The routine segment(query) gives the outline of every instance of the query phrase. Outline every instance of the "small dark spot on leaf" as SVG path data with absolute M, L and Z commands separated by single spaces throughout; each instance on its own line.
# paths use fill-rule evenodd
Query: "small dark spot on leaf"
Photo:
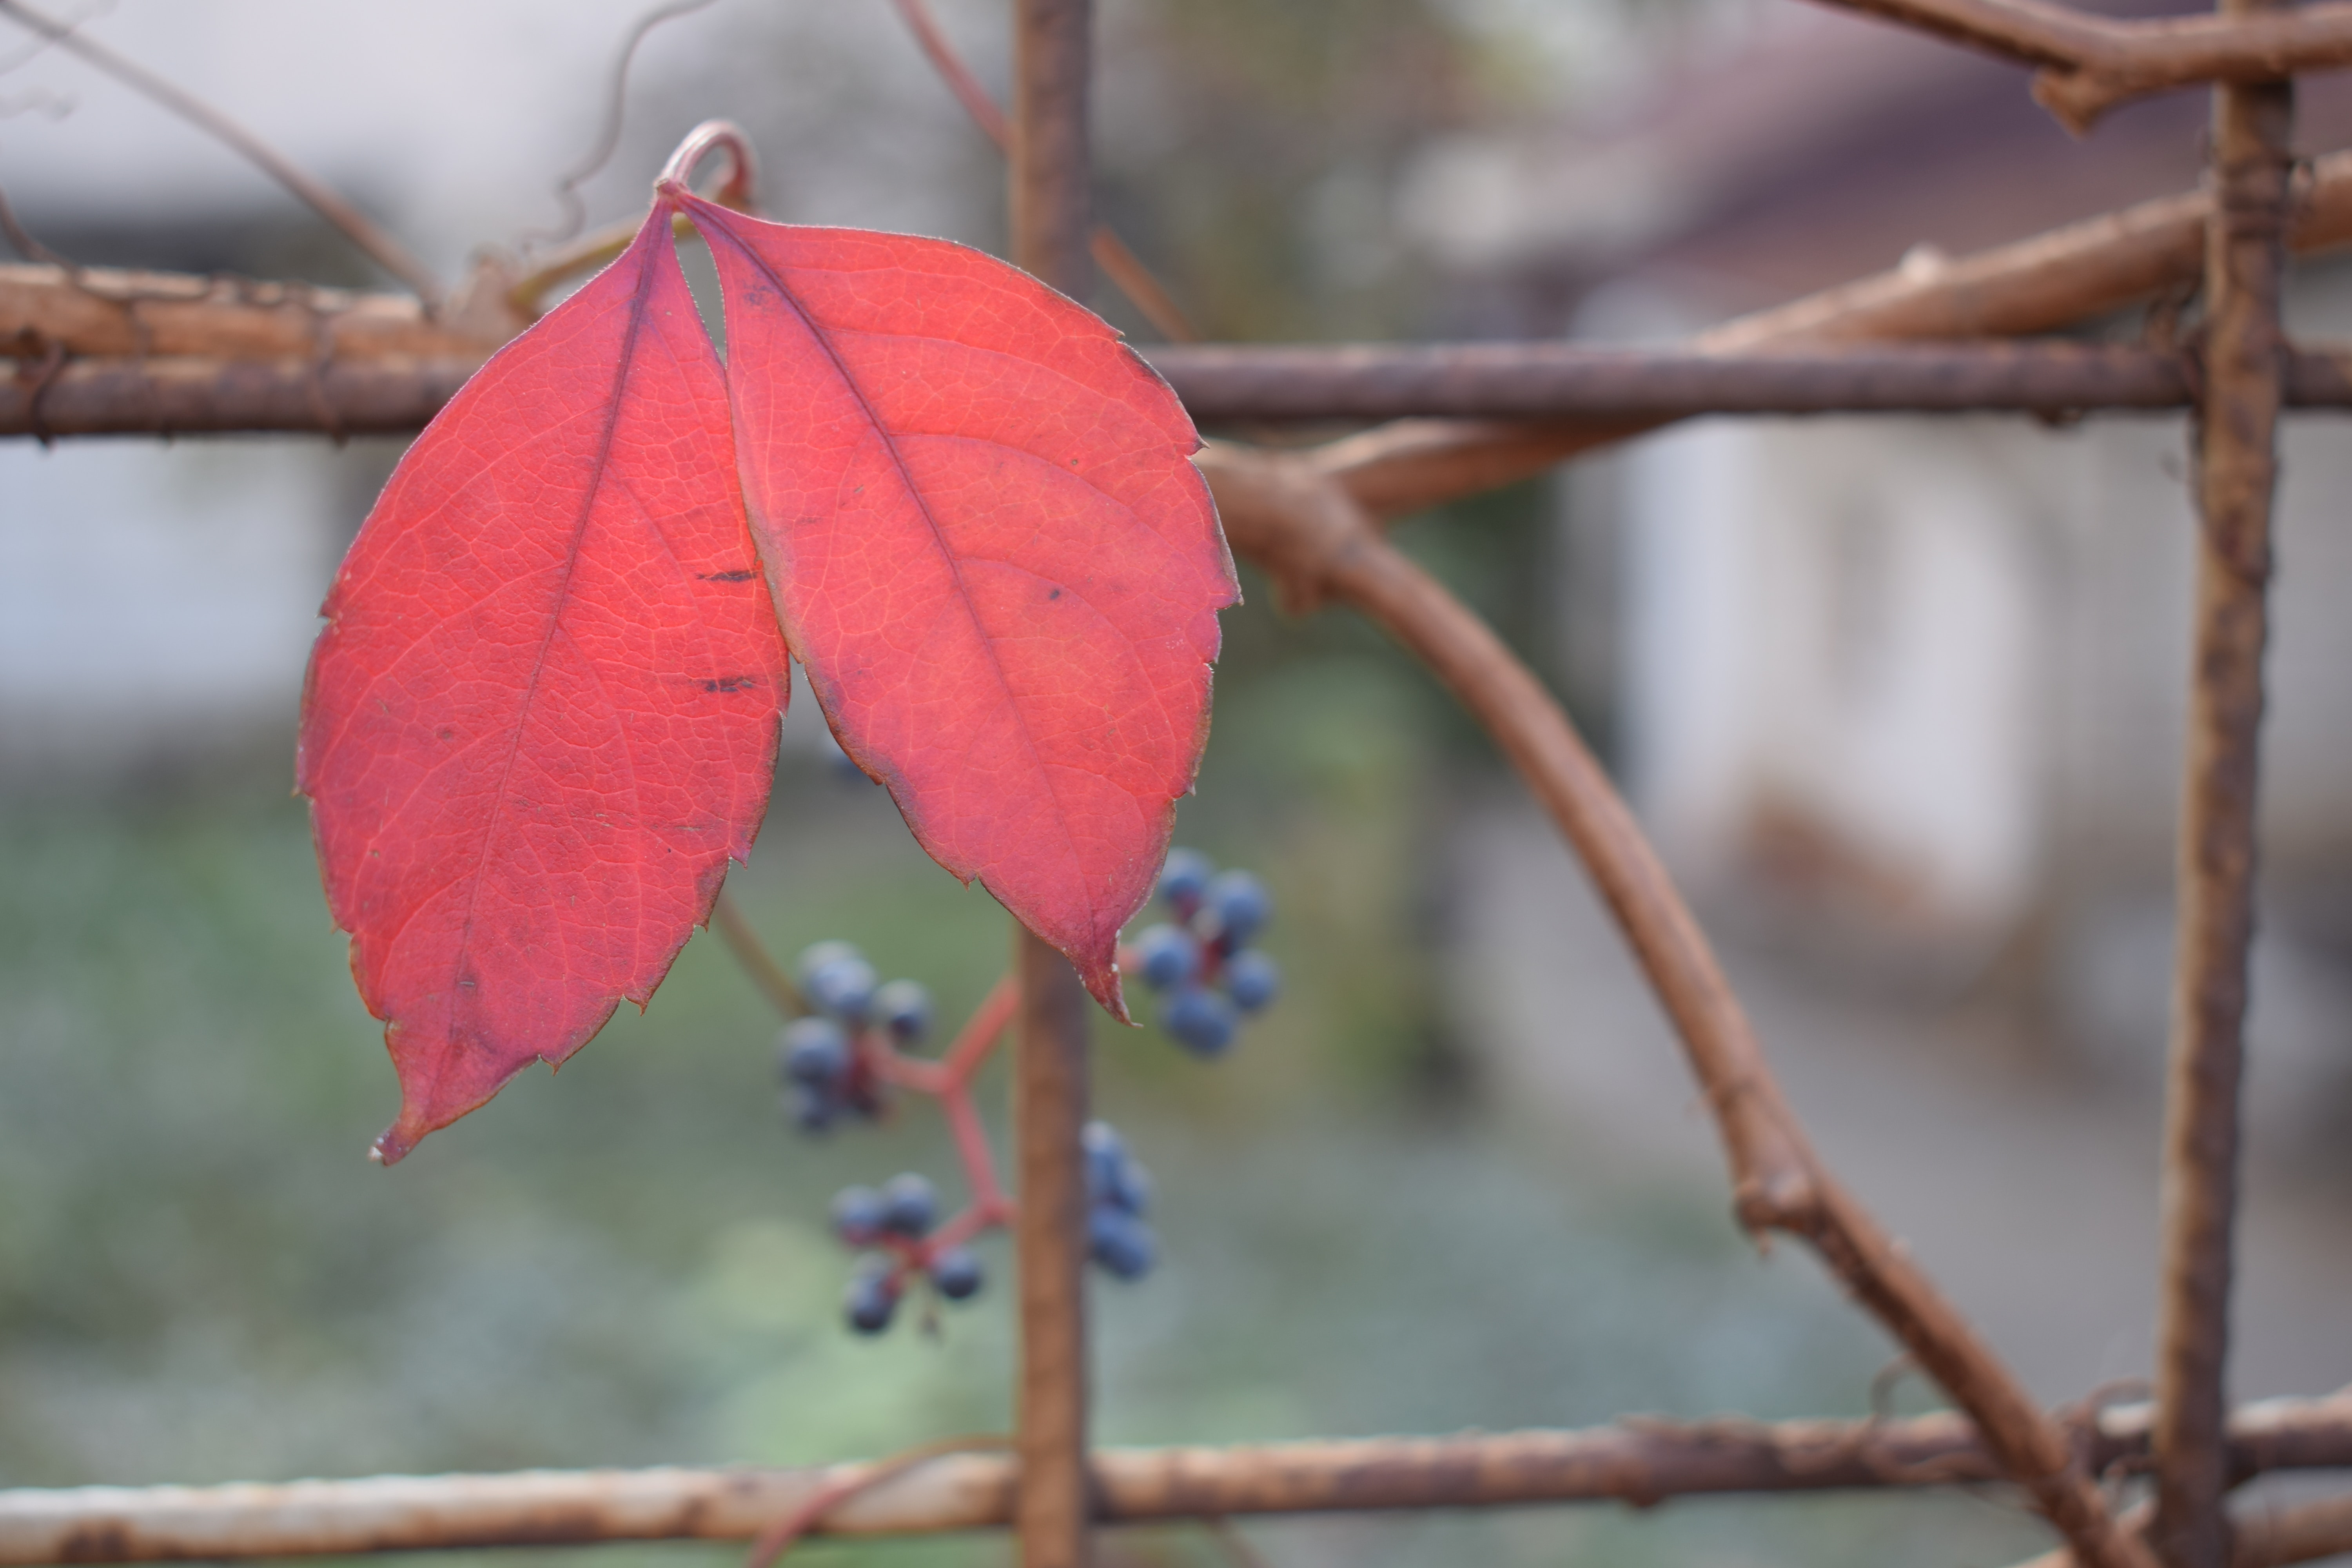
M 437 732 L 437 738 L 442 741 L 448 741 L 455 738 L 456 732 L 453 729 L 442 728 Z
M 746 675 L 738 675 L 719 678 L 716 679 L 703 681 L 702 686 L 705 692 L 720 693 L 731 693 L 742 690 L 756 684 L 757 677 Z
M 755 570 L 739 569 L 718 573 L 698 574 L 701 580 L 709 582 L 738 583 L 749 581 L 759 575 Z
M 1062 594 L 1062 589 L 1055 586 L 1048 595 L 1049 601 L 1058 599 Z

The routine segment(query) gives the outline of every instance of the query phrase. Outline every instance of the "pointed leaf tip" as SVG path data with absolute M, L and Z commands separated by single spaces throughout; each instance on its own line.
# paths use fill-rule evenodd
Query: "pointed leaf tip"
M 298 759 L 333 918 L 352 935 L 352 970 L 402 1080 L 403 1110 L 374 1152 L 394 1164 L 424 1136 L 480 1104 L 531 1060 L 561 1061 L 597 1031 L 622 997 L 648 995 L 714 897 L 728 859 L 746 854 L 766 804 L 779 722 L 789 689 L 786 658 L 740 508 L 722 374 L 677 263 L 667 206 L 661 205 L 614 264 L 495 356 L 414 444 L 354 542 L 329 596 L 306 687 Z
M 1114 956 L 1118 931 L 1147 898 L 1205 740 L 1218 610 L 1237 601 L 1236 579 L 1205 483 L 1189 459 L 1200 439 L 1171 391 L 1103 321 L 1019 271 L 971 249 L 934 239 L 769 224 L 680 195 L 716 259 L 728 322 L 728 381 L 745 500 L 787 637 L 845 750 L 890 791 L 922 847 L 959 878 L 973 878 L 1073 963 L 1099 1003 L 1126 1021 Z

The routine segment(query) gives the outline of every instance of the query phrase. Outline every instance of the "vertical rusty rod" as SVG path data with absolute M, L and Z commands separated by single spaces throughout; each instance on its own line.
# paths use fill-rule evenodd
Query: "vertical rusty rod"
M 1090 1558 L 1087 1445 L 1088 1374 L 1085 1285 L 1086 1203 L 1082 1132 L 1087 1112 L 1088 997 L 1066 959 L 1024 929 L 1015 931 L 1015 963 L 1022 994 L 1015 1058 L 1014 1112 L 1020 1202 L 1016 1242 L 1021 1324 L 1017 1422 L 1020 1470 L 1014 1521 L 1022 1568 L 1085 1568 Z M 1015 0 L 1015 74 L 1010 158 L 1011 225 L 1014 262 L 1066 295 L 1084 300 L 1090 282 L 1091 176 L 1088 130 L 1091 36 L 1091 0 Z
M 2156 1508 L 2150 1540 L 2168 1568 L 2225 1568 L 2230 1556 L 2224 1418 L 2248 964 L 2254 919 L 2255 822 L 2276 435 L 2285 349 L 2279 312 L 2291 165 L 2292 85 L 2281 83 L 2218 86 L 2212 137 L 2214 207 L 2206 248 L 2205 380 L 2197 425 L 2200 512 L 2195 641 L 2178 850 L 2178 913 L 2162 1184 L 2162 1275 L 2157 1352 Z M 2268 10 L 2273 0 L 2221 0 L 2224 15 Z
M 1093 1004 L 1066 959 L 1025 929 L 1015 929 L 1015 961 L 1021 996 L 1016 1038 L 1014 1127 L 1018 1148 L 1019 1210 L 1016 1240 L 1020 1326 L 1020 1377 L 1017 1409 L 1019 1471 L 1015 1521 L 1022 1568 L 1083 1568 L 1088 1561 L 1088 1524 L 1092 1510 L 1087 1474 L 1088 1371 L 1085 1287 L 1086 1190 L 1081 1134 L 1087 1113 L 1087 1013 Z
M 1089 247 L 1092 211 L 1088 111 L 1091 39 L 1091 0 L 1016 0 L 1015 84 L 1010 160 L 1011 224 L 1014 262 L 1063 293 L 1084 301 L 1092 279 Z

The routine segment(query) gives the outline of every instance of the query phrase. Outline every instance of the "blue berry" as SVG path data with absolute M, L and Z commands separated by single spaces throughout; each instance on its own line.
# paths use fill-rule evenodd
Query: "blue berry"
M 1155 990 L 1164 990 L 1192 980 L 1199 971 L 1201 957 L 1199 942 L 1189 931 L 1171 924 L 1161 923 L 1150 926 L 1139 934 L 1136 945 L 1139 972 L 1144 982 Z
M 793 1084 L 784 1098 L 784 1103 L 793 1122 L 803 1131 L 814 1134 L 822 1133 L 828 1130 L 835 1115 L 836 1106 L 833 1096 L 822 1087 L 805 1084 Z
M 883 1205 L 882 1226 L 888 1231 L 912 1238 L 919 1238 L 929 1230 L 937 1218 L 936 1196 L 930 1183 L 919 1174 L 909 1173 L 895 1176 L 882 1187 L 880 1194 Z
M 913 980 L 901 979 L 889 982 L 873 994 L 872 1013 L 888 1030 L 895 1040 L 903 1045 L 918 1041 L 928 1029 L 931 1016 L 931 1000 L 927 988 Z
M 851 1278 L 844 1297 L 845 1314 L 851 1328 L 861 1334 L 877 1335 L 888 1327 L 901 1294 L 888 1260 L 878 1258 L 862 1258 Z
M 1158 1018 L 1163 1030 L 1185 1048 L 1201 1057 L 1218 1057 L 1230 1046 L 1238 1024 L 1233 1005 L 1223 996 L 1196 985 L 1188 985 L 1171 994 L 1161 1004 Z
M 1222 872 L 1211 880 L 1203 897 L 1203 908 L 1213 923 L 1214 934 L 1224 952 L 1231 953 L 1244 946 L 1265 927 L 1272 913 L 1271 899 L 1262 882 L 1247 870 L 1234 869 Z
M 1149 1213 L 1153 1188 L 1148 1173 L 1126 1148 L 1117 1131 L 1108 1123 L 1099 1121 L 1089 1122 L 1084 1131 L 1089 1204 L 1108 1205 L 1139 1217 Z
M 822 1089 L 837 1085 L 847 1073 L 850 1063 L 849 1043 L 841 1026 L 832 1019 L 812 1016 L 797 1019 L 784 1028 L 780 1037 L 780 1054 L 784 1075 L 790 1082 Z
M 1132 1281 L 1148 1274 L 1156 1260 L 1156 1240 L 1150 1226 L 1139 1218 L 1107 1205 L 1097 1205 L 1089 1214 L 1089 1252 L 1093 1261 L 1118 1279 Z
M 1214 871 L 1213 863 L 1198 850 L 1179 847 L 1171 849 L 1166 858 L 1158 884 L 1158 894 L 1181 915 L 1188 917 L 1200 901 Z
M 1090 1120 L 1082 1130 L 1082 1146 L 1087 1160 L 1090 1184 L 1095 1180 L 1097 1173 L 1113 1169 L 1126 1157 L 1126 1150 L 1122 1137 L 1112 1124 L 1103 1120 Z
M 844 941 L 834 940 L 817 942 L 805 949 L 797 956 L 794 965 L 795 975 L 804 988 L 818 970 L 834 962 L 844 960 L 864 963 L 863 954 L 855 945 Z
M 868 1247 L 877 1241 L 886 1229 L 886 1203 L 881 1194 L 868 1186 L 849 1186 L 837 1193 L 831 1204 L 831 1220 L 835 1234 L 844 1243 L 856 1247 Z
M 823 1011 L 848 1021 L 862 1021 L 873 999 L 878 981 L 873 967 L 859 957 L 835 957 L 812 970 L 803 984 L 811 1002 Z
M 959 1301 L 970 1299 L 981 1289 L 985 1276 L 978 1256 L 970 1247 L 957 1247 L 943 1251 L 932 1260 L 929 1270 L 931 1280 L 941 1295 L 950 1300 Z
M 1235 1006 L 1244 1013 L 1256 1013 L 1271 1004 L 1278 996 L 1282 984 L 1279 968 L 1269 957 L 1256 950 L 1246 950 L 1234 954 L 1224 970 L 1225 988 Z

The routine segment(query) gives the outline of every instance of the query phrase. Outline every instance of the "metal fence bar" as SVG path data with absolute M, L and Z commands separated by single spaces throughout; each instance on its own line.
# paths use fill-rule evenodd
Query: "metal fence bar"
M 1016 1531 L 1021 1568 L 1085 1568 L 1092 1558 L 1087 1472 L 1089 1377 L 1086 1273 L 1087 1239 L 1086 1160 L 1080 1137 L 1087 1115 L 1089 998 L 1068 961 L 1033 932 L 1016 926 L 1014 960 L 1022 994 L 1013 1068 L 1020 1210 L 1015 1219 L 1020 1345 L 1017 1400 Z M 1087 242 L 1093 226 L 1088 119 L 1093 0 L 1014 0 L 1014 79 L 1008 181 L 1013 260 L 1048 285 L 1082 300 L 1092 278 Z
M 2257 765 L 2265 698 L 2262 665 L 2267 637 L 2271 511 L 2277 474 L 2276 427 L 2284 394 L 2284 339 L 2280 312 L 2292 166 L 2293 87 L 2282 80 L 2216 88 L 2210 157 L 2215 197 L 2204 267 L 2205 374 L 2195 437 L 2200 516 L 2195 624 L 2177 857 L 2178 904 L 2161 1188 L 2163 1225 L 2156 1358 L 2156 1510 L 2149 1537 L 2168 1568 L 2226 1568 L 2231 1555 L 2222 1435 L 2238 1184 L 2241 1089 L 2255 881 Z M 2221 0 L 2221 16 L 2243 22 L 2274 11 L 2273 0 Z
M 1892 1420 L 1629 1422 L 1601 1428 L 1094 1452 L 1088 1466 L 1099 1521 L 1134 1522 L 1216 1516 L 1613 1501 L 1643 1506 L 1682 1496 L 1901 1489 L 1990 1482 L 1999 1476 L 1964 1417 L 1945 1413 Z M 658 1469 L 380 1478 L 224 1486 L 0 1490 L 0 1565 L 279 1556 L 657 1540 L 747 1540 L 820 1491 L 857 1479 L 866 1464 L 787 1469 Z M 992 1454 L 941 1457 L 858 1493 L 826 1514 L 822 1529 L 833 1534 L 909 1534 L 1003 1527 L 1012 1523 L 1015 1459 Z M 2326 1400 L 2282 1400 L 2241 1407 L 2229 1423 L 2232 1475 L 2352 1467 L 2352 1392 Z M 2071 1419 L 2069 1433 L 2094 1472 L 2145 1464 L 2152 1411 L 2137 1405 Z
M 1507 419 L 1580 416 L 1664 419 L 1708 415 L 2020 412 L 2045 415 L 2177 410 L 2193 405 L 2193 363 L 2176 354 L 2133 347 L 1998 342 L 1725 353 L 1612 350 L 1561 343 L 1156 346 L 1139 351 L 1173 386 L 1196 422 L 1383 419 L 1418 416 Z M 0 384 L 0 435 L 65 437 L 268 433 L 408 434 L 423 426 L 479 363 L 477 358 L 309 361 L 118 356 L 68 360 L 45 374 L 37 364 Z M 2314 349 L 2288 356 L 2284 396 L 2290 408 L 2352 408 L 2352 351 Z

